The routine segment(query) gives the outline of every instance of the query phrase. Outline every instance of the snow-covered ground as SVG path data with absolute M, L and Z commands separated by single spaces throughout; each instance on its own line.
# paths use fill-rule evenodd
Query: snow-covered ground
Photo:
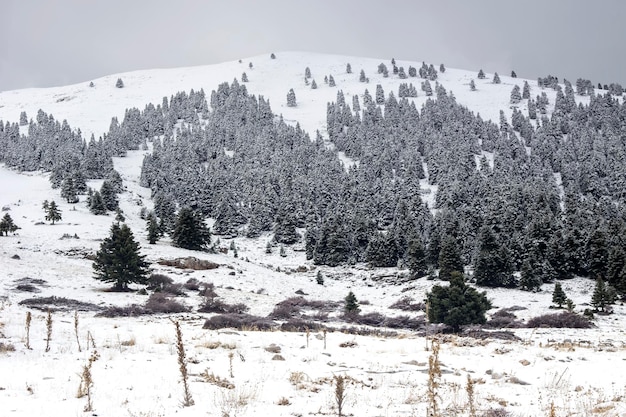
M 306 332 L 204 330 L 202 326 L 210 315 L 195 312 L 201 298 L 193 291 L 177 300 L 193 308 L 191 313 L 130 318 L 99 318 L 92 312 L 78 312 L 77 341 L 74 311 L 53 312 L 50 350 L 46 352 L 46 313 L 19 305 L 26 298 L 56 296 L 95 304 L 102 307 L 145 303 L 147 296 L 134 293 L 111 293 L 93 277 L 92 262 L 84 256 L 96 252 L 114 220 L 112 216 L 91 216 L 84 203 L 68 204 L 52 189 L 44 173 L 17 173 L 0 166 L 0 206 L 22 229 L 0 241 L 0 416 L 169 416 L 336 415 L 333 376 L 348 376 L 344 414 L 358 416 L 414 416 L 426 414 L 430 339 L 408 331 L 360 337 L 340 332 Z M 516 416 L 548 415 L 551 402 L 559 416 L 626 416 L 626 308 L 618 304 L 613 315 L 596 317 L 596 328 L 588 330 L 516 329 L 519 341 L 487 340 L 450 336 L 441 338 L 442 372 L 439 402 L 448 415 L 469 415 L 465 385 L 468 374 L 475 382 L 475 402 L 480 414 L 489 409 L 503 407 Z M 273 110 L 313 134 L 319 128 L 324 136 L 326 105 L 342 89 L 349 104 L 352 94 L 374 93 L 376 84 L 397 94 L 398 78 L 376 75 L 377 64 L 390 60 L 293 53 L 277 53 L 276 61 L 265 55 L 212 66 L 118 74 L 68 87 L 0 92 L 0 120 L 17 121 L 22 110 L 33 118 L 39 108 L 81 130 L 86 138 L 106 132 L 112 116 L 122 119 L 125 108 L 159 102 L 178 91 L 203 88 L 207 94 L 219 84 L 247 73 L 249 92 L 269 97 Z M 143 151 L 134 151 L 113 161 L 127 188 L 119 200 L 127 220 L 153 269 L 183 284 L 191 278 L 214 283 L 219 296 L 229 303 L 245 303 L 254 315 L 267 316 L 277 303 L 302 291 L 308 300 L 341 301 L 351 289 L 362 303 L 363 313 L 378 312 L 391 316 L 405 313 L 387 308 L 405 295 L 419 302 L 435 282 L 424 280 L 392 286 L 380 278 L 396 270 L 370 270 L 365 267 L 316 268 L 302 253 L 287 247 L 287 257 L 264 253 L 270 235 L 255 240 L 235 238 L 237 253 L 206 254 L 173 248 L 166 239 L 150 246 L 146 240 L 145 223 L 138 215 L 143 206 L 151 207 L 150 191 L 137 185 Z M 438 79 L 462 104 L 497 122 L 500 108 L 509 113 L 508 102 L 511 88 L 524 82 L 501 75 L 502 84 L 493 86 L 489 67 L 486 80 L 477 80 L 475 72 L 449 69 Z M 497 309 L 518 306 L 517 317 L 524 320 L 550 312 L 552 285 L 545 285 L 540 293 L 498 289 L 486 291 Z M 180 321 L 186 351 L 193 407 L 182 407 L 183 391 L 177 359 L 176 337 L 171 319 Z M 203 271 L 181 270 L 156 264 L 157 260 L 193 256 L 219 263 L 219 268 Z M 581 312 L 590 300 L 593 283 L 583 278 L 562 283 L 565 291 Z M 86 397 L 77 398 L 83 368 L 95 350 L 100 356 L 92 365 L 92 412 L 84 412 Z M 54 226 L 45 221 L 41 205 L 45 199 L 58 202 L 64 218 Z M 304 70 L 309 66 L 319 89 L 304 86 Z M 295 108 L 286 107 L 286 92 L 294 87 L 299 105 Z M 235 386 L 231 390 L 207 381 L 212 374 Z M 30 349 L 26 348 L 26 313 L 31 310 Z M 424 197 L 431 205 L 436 191 L 424 185 Z M 334 75 L 336 89 L 323 84 L 324 75 Z M 16 287 L 29 282 L 40 292 L 25 292 Z M 319 268 L 326 279 L 322 287 L 314 281 Z M 361 68 L 370 79 L 369 84 L 357 82 Z M 274 360 L 272 344 L 278 346 L 283 360 Z M 119 76 L 125 81 L 123 90 L 113 86 Z M 469 79 L 475 79 L 478 91 L 470 92 Z M 419 88 L 419 78 L 403 80 Z M 533 97 L 540 93 L 535 82 L 531 81 Z M 338 328 L 347 325 L 332 320 L 328 325 Z M 398 66 L 422 65 L 397 60 Z M 221 247 L 230 248 L 231 240 L 222 240 Z M 418 105 L 426 99 L 419 89 Z M 344 73 L 348 61 L 354 73 Z M 553 102 L 554 91 L 545 90 Z

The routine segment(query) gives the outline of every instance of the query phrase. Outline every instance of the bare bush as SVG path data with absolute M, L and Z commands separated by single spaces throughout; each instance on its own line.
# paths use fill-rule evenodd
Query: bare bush
M 25 299 L 19 302 L 19 305 L 23 305 L 35 309 L 42 311 L 70 311 L 74 310 L 81 311 L 97 311 L 101 310 L 101 307 L 95 304 L 80 301 L 72 299 L 68 299 L 63 297 L 50 296 L 52 297 L 42 297 Z
M 590 328 L 594 325 L 586 317 L 578 315 L 579 314 L 568 312 L 560 312 L 562 313 L 548 314 L 532 318 L 527 322 L 527 327 L 532 328 L 544 327 L 547 328 Z
M 198 280 L 194 278 L 190 278 L 184 285 L 184 288 L 191 291 L 199 291 L 201 283 Z
M 229 304 L 224 302 L 220 299 L 214 298 L 207 298 L 202 306 L 197 310 L 204 313 L 235 314 L 239 314 L 247 312 L 249 309 L 249 307 L 242 303 L 233 304 Z
M 176 283 L 172 283 L 174 284 L 168 284 L 164 286 L 163 285 L 162 292 L 165 293 L 175 296 L 186 296 L 185 289 L 185 288 L 182 284 Z
M 401 298 L 394 303 L 388 308 L 392 309 L 396 309 L 404 311 L 411 311 L 415 312 L 420 311 L 425 311 L 425 304 L 422 302 L 414 302 L 415 300 L 408 296 L 406 296 Z
M 149 276 L 148 280 L 148 284 L 146 288 L 153 291 L 161 291 L 164 287 L 168 285 L 173 284 L 173 279 L 163 274 L 154 273 Z
M 493 328 L 519 328 L 525 325 L 512 313 L 506 309 L 501 309 L 492 314 L 491 318 L 485 325 L 486 327 Z
M 233 328 L 239 330 L 269 330 L 277 326 L 273 321 L 272 321 L 262 317 L 245 314 L 220 314 L 212 317 L 206 320 L 203 328 L 212 330 L 226 328 Z
M 169 297 L 163 293 L 155 293 L 151 295 L 146 303 L 145 307 L 149 312 L 156 313 L 175 313 L 186 312 L 190 310 L 188 307 Z
M 144 307 L 136 304 L 126 306 L 122 307 L 118 306 L 113 306 L 109 307 L 102 311 L 96 314 L 96 317 L 105 317 L 109 318 L 120 317 L 135 317 L 149 314 L 152 313 Z

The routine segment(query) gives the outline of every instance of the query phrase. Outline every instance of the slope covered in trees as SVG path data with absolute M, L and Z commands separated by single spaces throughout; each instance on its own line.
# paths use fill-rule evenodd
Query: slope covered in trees
M 333 149 L 317 133 L 313 139 L 297 125 L 290 125 L 274 114 L 266 98 L 249 94 L 244 85 L 223 83 L 207 100 L 203 90 L 177 93 L 159 104 L 126 110 L 123 122 L 113 119 L 108 134 L 85 143 L 78 133 L 41 112 L 28 126 L 29 135 L 20 135 L 18 124 L 3 124 L 0 133 L 0 160 L 20 170 L 52 170 L 52 184 L 59 185 L 68 178 L 104 178 L 112 172 L 112 156 L 123 156 L 127 150 L 153 147 L 142 166 L 141 183 L 152 189 L 157 217 L 172 227 L 177 207 L 187 207 L 203 216 L 215 218 L 215 235 L 256 237 L 268 231 L 279 244 L 303 244 L 308 258 L 317 264 L 336 265 L 366 262 L 375 267 L 396 265 L 409 268 L 415 277 L 437 268 L 447 269 L 448 249 L 475 272 L 478 284 L 536 289 L 543 283 L 570 277 L 574 274 L 604 277 L 608 283 L 622 290 L 626 287 L 626 256 L 623 239 L 625 226 L 624 202 L 626 109 L 622 101 L 609 94 L 597 95 L 590 89 L 577 88 L 577 93 L 590 95 L 589 105 L 576 104 L 574 88 L 567 82 L 561 85 L 553 76 L 541 80 L 540 87 L 556 89 L 553 113 L 545 91 L 533 98 L 525 84 L 522 98 L 515 94 L 515 106 L 510 121 L 502 112 L 499 125 L 485 120 L 457 102 L 454 96 L 428 74 L 434 94 L 418 109 L 405 84 L 398 93 L 377 88 L 376 101 L 367 93 L 347 101 L 340 89 L 334 102 L 327 104 L 327 133 Z M 341 151 L 357 163 L 345 170 L 335 151 Z M 427 206 L 421 194 L 436 192 L 433 206 Z

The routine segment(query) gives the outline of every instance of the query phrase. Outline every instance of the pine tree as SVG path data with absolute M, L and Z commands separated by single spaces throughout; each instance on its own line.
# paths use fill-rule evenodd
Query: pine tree
M 472 79 L 469 84 L 471 92 L 472 91 L 476 91 L 476 86 L 474 80 Z
M 121 78 L 118 78 L 115 85 L 118 88 L 123 88 L 124 86 L 124 84 Z
M 72 177 L 68 177 L 63 180 L 61 187 L 61 195 L 68 203 L 73 204 L 79 201 L 76 188 L 74 184 L 74 181 Z
M 305 78 L 311 78 L 311 72 L 309 67 L 306 67 L 305 70 Z
M 246 72 L 243 72 L 241 78 L 241 80 L 243 83 L 247 83 L 249 81 Z
M 510 103 L 513 104 L 518 104 L 522 99 L 520 88 L 518 85 L 515 85 L 511 92 L 510 97 Z
M 482 69 L 480 69 L 477 76 L 478 79 L 482 79 L 486 78 L 485 74 Z
M 357 298 L 353 292 L 349 291 L 348 295 L 345 298 L 344 311 L 346 315 L 357 315 L 360 313 L 360 309 L 359 304 Z
M 187 207 L 183 207 L 179 212 L 174 229 L 171 236 L 174 246 L 192 250 L 204 250 L 210 242 L 211 235 L 209 230 L 200 216 Z
M 271 53 L 270 58 L 272 59 L 276 59 L 276 55 L 273 53 Z
M 568 299 L 560 283 L 556 282 L 554 290 L 552 296 L 552 302 L 558 306 L 558 308 L 562 308 L 564 304 L 566 304 Z
M 366 76 L 364 71 L 363 68 L 360 72 L 359 81 L 361 82 L 365 82 L 366 80 Z
M 51 201 L 47 206 L 48 206 L 46 212 L 45 218 L 47 221 L 51 221 L 53 225 L 54 225 L 56 221 L 60 221 L 62 218 L 61 211 L 58 207 L 55 201 Z
M 297 103 L 296 102 L 296 97 L 295 93 L 293 89 L 290 89 L 287 95 L 287 106 L 290 107 L 296 107 Z
M 132 232 L 126 224 L 113 223 L 110 232 L 110 236 L 104 239 L 100 246 L 100 250 L 96 253 L 96 257 L 92 265 L 95 272 L 95 279 L 109 283 L 113 283 L 113 291 L 127 291 L 129 284 L 147 284 L 148 264 L 145 260 L 145 256 L 139 254 L 140 246 L 134 239 Z
M 322 274 L 320 270 L 318 270 L 316 276 L 316 283 L 323 286 L 324 284 L 324 279 Z
M 328 83 L 330 87 L 335 87 L 336 85 L 334 78 L 331 74 L 328 78 Z
M 522 91 L 522 98 L 525 99 L 530 99 L 530 87 L 527 81 L 525 79 Z
M 425 248 L 419 236 L 415 236 L 409 240 L 407 251 L 405 255 L 406 259 L 406 263 L 409 269 L 411 278 L 415 279 L 426 275 L 427 269 L 427 263 L 426 261 L 427 257 Z
M 431 292 L 427 293 L 428 318 L 431 323 L 443 323 L 451 327 L 454 332 L 458 332 L 461 326 L 469 324 L 482 324 L 486 322 L 485 312 L 492 307 L 485 292 L 480 293 L 475 289 L 466 285 L 464 281 L 462 273 L 456 271 L 451 274 L 450 281 L 450 285 L 445 287 L 438 285 L 433 286 Z
M 517 76 L 516 72 L 512 70 L 511 73 L 511 77 L 513 78 L 517 78 Z
M 147 238 L 150 244 L 155 244 L 161 236 L 161 231 L 159 226 L 158 221 L 153 212 L 148 216 L 147 223 L 147 230 L 148 234 Z
M 500 84 L 501 82 L 500 78 L 497 72 L 493 74 L 495 75 L 494 76 L 492 82 L 492 83 L 496 84 Z
M 443 74 L 444 72 L 445 74 L 446 69 L 443 63 L 441 63 L 439 68 L 439 72 Z
M 107 210 L 101 195 L 99 191 L 95 191 L 88 199 L 90 213 L 97 215 L 101 215 L 106 214 Z
M 311 85 L 311 89 L 317 89 L 317 85 L 315 81 L 316 80 L 312 80 Z
M 119 202 L 116 193 L 115 187 L 111 181 L 105 180 L 102 184 L 100 189 L 100 193 L 104 206 L 107 211 L 114 211 L 118 208 Z
M 451 236 L 446 236 L 443 240 L 438 260 L 439 266 L 439 279 L 447 281 L 451 278 L 453 272 L 458 272 L 463 274 L 464 266 L 458 250 L 456 239 Z
M 604 282 L 602 278 L 598 276 L 594 290 L 592 295 L 591 304 L 596 311 L 607 312 L 606 306 L 610 304 L 610 295 Z
M 13 233 L 17 230 L 20 228 L 14 223 L 14 222 L 9 213 L 6 213 L 0 221 L 0 235 L 1 237 L 4 232 L 5 237 L 6 235 L 7 237 L 9 232 Z
M 377 84 L 376 89 L 375 98 L 376 104 L 384 104 L 385 102 L 385 98 L 384 91 L 381 84 Z
M 351 64 L 349 63 L 347 63 L 346 68 L 346 73 L 351 74 L 352 72 Z

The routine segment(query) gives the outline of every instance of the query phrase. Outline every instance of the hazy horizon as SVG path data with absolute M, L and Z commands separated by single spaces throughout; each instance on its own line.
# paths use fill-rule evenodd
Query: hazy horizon
M 0 30 L 0 91 L 33 87 L 57 86 L 84 82 L 107 75 L 143 69 L 170 68 L 212 64 L 274 52 L 297 51 L 426 62 L 449 67 L 508 75 L 513 69 L 519 77 L 533 79 L 551 74 L 574 82 L 576 78 L 588 78 L 595 84 L 626 83 L 623 71 L 625 58 L 619 45 L 626 37 L 626 28 L 621 19 L 626 13 L 626 4 L 616 0 L 603 0 L 590 5 L 582 0 L 573 0 L 566 3 L 529 0 L 522 5 L 485 0 L 470 3 L 459 0 L 440 1 L 434 4 L 424 1 L 393 1 L 382 3 L 370 0 L 334 2 L 323 0 L 310 4 L 285 0 L 210 2 L 181 1 L 174 4 L 163 0 L 128 2 L 114 0 L 104 3 L 89 3 L 79 0 L 60 0 L 56 2 L 8 0 L 6 18 Z

